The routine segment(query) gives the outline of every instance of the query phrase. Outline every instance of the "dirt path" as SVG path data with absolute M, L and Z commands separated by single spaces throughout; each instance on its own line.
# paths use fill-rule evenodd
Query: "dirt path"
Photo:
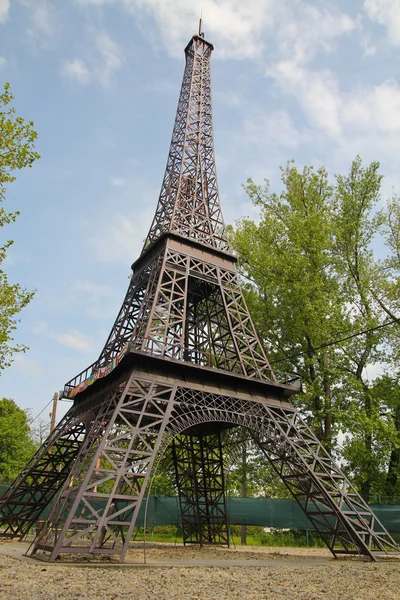
M 74 563 L 64 565 L 22 560 L 9 557 L 3 552 L 20 551 L 16 544 L 1 545 L 0 564 L 0 598 L 6 600 L 55 600 L 72 600 L 80 598 L 89 600 L 124 599 L 147 600 L 154 598 L 165 600 L 173 598 L 178 600 L 229 599 L 239 598 L 257 600 L 400 600 L 400 560 L 393 560 L 374 563 L 353 560 L 349 561 L 330 560 L 326 551 L 321 549 L 265 548 L 210 549 L 178 548 L 164 546 L 147 549 L 148 562 L 174 562 L 183 560 L 192 564 L 206 561 L 218 566 L 149 566 L 145 567 L 121 566 L 116 564 L 81 567 Z M 128 561 L 142 562 L 143 550 L 136 548 L 129 552 Z M 234 566 L 236 561 L 241 564 L 250 566 Z

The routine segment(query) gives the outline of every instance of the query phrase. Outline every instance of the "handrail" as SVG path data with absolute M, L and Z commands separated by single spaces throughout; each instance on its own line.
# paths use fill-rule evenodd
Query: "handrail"
M 110 374 L 128 352 L 137 351 L 154 356 L 162 356 L 177 362 L 209 367 L 222 372 L 229 372 L 243 375 L 242 366 L 237 356 L 227 357 L 214 354 L 201 349 L 178 346 L 170 346 L 153 338 L 142 338 L 139 345 L 129 341 L 120 352 L 108 363 L 101 366 L 98 361 L 93 363 L 64 385 L 64 389 L 60 393 L 60 398 L 72 398 L 97 380 Z M 260 360 L 260 364 L 254 363 L 254 373 L 249 378 L 263 381 L 267 380 L 271 382 L 298 388 L 301 392 L 301 377 L 297 374 L 274 371 L 269 367 L 264 366 Z M 174 356 L 174 352 L 180 355 Z

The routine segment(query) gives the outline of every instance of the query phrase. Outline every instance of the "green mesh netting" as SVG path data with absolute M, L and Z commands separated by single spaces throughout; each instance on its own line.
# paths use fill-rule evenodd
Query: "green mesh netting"
M 230 525 L 256 525 L 265 527 L 308 530 L 313 528 L 300 507 L 294 500 L 287 500 L 256 498 L 236 498 L 228 497 L 227 504 Z M 147 503 L 147 511 L 146 522 L 148 527 L 164 525 L 178 525 L 180 521 L 178 503 L 178 499 L 174 497 L 165 497 L 149 496 Z M 374 513 L 390 533 L 400 533 L 400 505 L 371 504 Z M 137 523 L 138 526 L 143 525 L 146 508 L 146 501 L 142 503 Z M 41 519 L 46 519 L 52 507 L 52 503 L 42 512 Z M 0 483 L 0 497 L 6 492 L 9 486 Z

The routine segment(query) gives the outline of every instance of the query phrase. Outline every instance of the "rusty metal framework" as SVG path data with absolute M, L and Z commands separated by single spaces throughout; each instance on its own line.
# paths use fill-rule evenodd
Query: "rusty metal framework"
M 224 476 L 221 431 L 205 434 L 201 431 L 197 433 L 192 432 L 175 438 L 172 442 L 172 453 L 178 489 L 183 541 L 185 545 L 190 543 L 201 544 L 224 544 L 229 545 L 229 539 Z
M 124 302 L 98 360 L 65 385 L 63 395 L 74 400 L 70 410 L 7 492 L 0 505 L 0 526 L 3 535 L 23 537 L 56 496 L 52 512 L 36 538 L 30 554 L 44 553 L 51 562 L 64 553 L 115 554 L 123 561 L 157 460 L 172 444 L 185 543 L 229 543 L 222 455 L 221 433 L 226 427 L 245 426 L 334 554 L 358 552 L 375 560 L 377 552 L 397 551 L 395 542 L 336 465 L 289 402 L 290 397 L 301 390 L 300 378 L 272 371 L 247 309 L 236 270 L 236 263 L 225 234 L 219 201 L 214 157 L 211 102 L 210 58 L 213 46 L 196 34 L 185 49 L 186 65 L 166 170 L 156 213 L 140 257 L 132 266 L 133 273 Z
M 199 35 L 193 37 L 185 50 L 186 63 L 167 164 L 156 213 L 144 246 L 150 245 L 164 233 L 173 232 L 188 238 L 200 241 L 204 244 L 226 251 L 231 250 L 225 235 L 225 228 L 220 206 L 215 164 L 212 113 L 210 62 L 213 46 Z
M 33 544 L 32 555 L 45 551 L 52 561 L 64 553 L 115 554 L 124 560 L 138 513 L 155 460 L 176 439 L 178 479 L 180 483 L 187 542 L 221 541 L 226 539 L 222 468 L 220 460 L 220 440 L 217 434 L 203 434 L 222 424 L 247 428 L 315 527 L 322 535 L 333 554 L 360 553 L 375 560 L 377 551 L 397 550 L 395 542 L 377 519 L 290 404 L 244 391 L 245 387 L 233 391 L 227 382 L 224 390 L 210 391 L 210 381 L 182 384 L 182 375 L 168 376 L 154 364 L 151 375 L 143 373 L 143 368 L 130 366 L 104 394 L 103 390 L 93 390 L 84 403 L 82 417 L 92 416 L 78 455 L 61 491 L 49 519 Z M 41 463 L 39 453 L 34 461 L 36 470 L 31 469 L 31 485 L 37 488 L 52 480 L 50 446 L 47 450 L 48 464 Z M 28 516 L 13 512 L 14 532 L 22 532 Z M 69 421 L 78 420 L 79 404 L 71 409 Z M 8 504 L 10 512 L 18 498 L 11 493 Z M 200 463 L 205 456 L 208 465 L 205 470 Z M 212 494 L 207 503 L 204 499 L 206 492 Z M 64 427 L 66 432 L 69 426 L 66 421 Z M 182 446 L 182 436 L 187 438 Z

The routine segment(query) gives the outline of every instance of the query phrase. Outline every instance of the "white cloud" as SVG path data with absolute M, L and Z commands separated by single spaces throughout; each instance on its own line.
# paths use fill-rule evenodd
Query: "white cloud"
M 36 0 L 33 2 L 30 0 L 19 0 L 20 3 L 27 8 L 30 14 L 30 24 L 26 31 L 29 38 L 36 44 L 44 48 L 48 48 L 49 44 L 54 38 L 57 28 L 55 4 L 50 0 Z
M 294 61 L 281 61 L 267 68 L 267 74 L 274 78 L 283 90 L 296 96 L 304 111 L 310 124 L 325 131 L 329 135 L 336 137 L 340 135 L 342 126 L 340 117 L 341 99 L 336 79 L 333 73 L 328 70 L 316 71 L 302 67 Z
M 122 51 L 118 44 L 111 39 L 105 31 L 98 30 L 94 32 L 95 44 L 101 59 L 101 64 L 99 64 L 95 70 L 97 78 L 103 86 L 107 87 L 110 83 L 111 78 L 114 72 L 119 70 L 123 63 L 123 56 Z
M 207 38 L 219 37 L 218 57 L 243 58 L 253 58 L 260 56 L 264 45 L 262 32 L 265 32 L 274 24 L 284 2 L 277 3 L 272 0 L 248 0 L 244 2 L 240 0 L 194 0 L 190 2 L 183 0 L 121 0 L 124 6 L 139 18 L 145 13 L 149 14 L 156 21 L 159 31 L 159 38 L 170 53 L 176 56 L 181 56 L 183 45 L 187 42 L 188 32 L 188 24 L 192 24 L 194 33 L 196 33 L 199 16 L 202 10 L 205 17 L 203 23 Z
M 127 179 L 119 177 L 112 177 L 110 180 L 110 182 L 111 186 L 116 187 L 124 187 L 127 185 L 128 181 Z
M 22 372 L 35 377 L 40 374 L 40 369 L 38 364 L 35 360 L 28 358 L 22 353 L 15 354 L 13 359 L 14 367 L 18 370 Z
M 144 240 L 150 226 L 154 212 L 154 206 L 147 211 L 142 211 L 131 216 L 116 213 L 113 217 L 97 227 L 94 233 L 90 236 L 89 241 L 96 254 L 98 260 L 110 262 L 119 262 L 127 264 L 127 261 L 135 259 L 139 254 L 143 246 Z
M 239 108 L 243 106 L 245 102 L 244 96 L 239 92 L 230 90 L 229 92 L 218 91 L 213 94 L 213 105 L 220 104 L 229 108 Z
M 283 110 L 279 110 L 268 113 L 264 111 L 248 116 L 245 121 L 244 142 L 248 144 L 277 145 L 287 148 L 296 148 L 300 141 L 300 135 L 287 112 Z
M 364 9 L 369 18 L 374 21 L 387 28 L 388 40 L 394 45 L 400 45 L 400 4 L 399 0 L 364 0 Z
M 62 345 L 73 349 L 83 353 L 87 353 L 93 351 L 94 347 L 92 341 L 89 337 L 75 329 L 70 329 L 69 331 L 61 333 L 56 333 L 51 336 L 55 339 Z
M 142 249 L 144 241 L 150 227 L 154 214 L 155 205 L 159 192 L 159 188 L 149 184 L 145 177 L 139 175 L 140 165 L 134 161 L 135 165 L 130 164 L 129 171 L 132 167 L 135 172 L 127 177 L 111 177 L 110 182 L 114 189 L 108 191 L 104 201 L 111 207 L 118 207 L 118 211 L 111 211 L 103 214 L 99 213 L 83 224 L 84 229 L 82 233 L 88 241 L 91 248 L 94 252 L 97 260 L 108 262 L 119 262 L 124 264 L 137 258 Z M 136 209 L 132 209 L 132 199 L 137 199 L 133 205 Z
M 176 95 L 177 90 L 175 84 L 169 80 L 161 79 L 162 80 L 154 81 L 149 83 L 144 86 L 144 90 L 154 92 L 158 94 L 165 94 L 172 95 L 170 94 Z
M 33 333 L 47 338 L 55 340 L 60 344 L 83 353 L 92 352 L 94 347 L 92 340 L 86 335 L 75 329 L 70 329 L 65 332 L 56 332 L 51 330 L 48 324 L 44 321 L 37 321 L 32 328 Z
M 359 84 L 347 90 L 342 89 L 336 76 L 332 71 L 325 69 L 315 70 L 301 66 L 292 61 L 280 61 L 268 68 L 268 73 L 285 93 L 292 96 L 303 111 L 309 131 L 301 139 L 302 144 L 312 141 L 314 157 L 312 161 L 325 163 L 337 170 L 345 169 L 356 154 L 360 154 L 366 161 L 379 159 L 384 166 L 384 171 L 393 186 L 400 183 L 397 158 L 400 152 L 400 85 L 394 80 L 387 80 L 377 85 Z M 391 193 L 384 186 L 383 193 Z
M 364 34 L 363 34 L 361 42 L 364 51 L 364 55 L 367 56 L 371 56 L 376 54 L 377 50 L 377 46 L 371 43 L 371 41 L 369 37 Z
M 62 73 L 69 78 L 74 79 L 80 84 L 85 85 L 89 83 L 91 79 L 91 74 L 89 70 L 82 59 L 76 58 L 72 60 L 64 62 L 62 66 Z
M 329 70 L 314 70 L 301 67 L 294 62 L 286 61 L 281 61 L 270 67 L 267 72 L 280 86 L 284 91 L 295 96 L 302 107 L 309 124 L 327 134 L 334 140 L 339 141 L 356 133 L 362 135 L 381 135 L 399 139 L 400 127 L 400 86 L 396 81 L 392 80 L 385 81 L 379 85 L 371 86 L 361 86 L 351 91 L 345 92 L 340 89 L 336 76 Z
M 5 68 L 7 64 L 7 61 L 5 57 L 1 56 L 0 57 L 0 69 Z
M 38 321 L 33 324 L 32 328 L 32 332 L 36 335 L 45 335 L 49 332 L 49 328 L 47 323 L 44 321 Z
M 115 1 L 113 0 L 75 0 L 75 3 L 79 5 L 92 5 L 101 6 L 109 3 L 113 3 Z
M 86 85 L 92 82 L 96 82 L 106 88 L 110 86 L 114 73 L 120 69 L 124 61 L 122 50 L 118 44 L 112 40 L 108 34 L 103 30 L 93 29 L 89 32 L 87 47 L 85 53 L 85 58 L 75 58 L 71 60 L 64 61 L 61 67 L 61 71 L 64 76 L 75 80 L 82 85 Z
M 188 23 L 193 25 L 193 33 L 197 33 L 196 28 L 201 11 L 204 15 L 203 26 L 208 40 L 218 40 L 218 58 L 260 59 L 266 47 L 272 47 L 274 53 L 279 52 L 299 59 L 314 55 L 317 48 L 322 45 L 326 50 L 330 50 L 330 42 L 335 38 L 351 31 L 358 25 L 351 17 L 335 8 L 320 8 L 308 2 L 294 3 L 288 0 L 212 0 L 132 0 L 76 0 L 79 5 L 103 5 L 114 2 L 132 13 L 147 35 L 157 45 L 162 44 L 171 55 L 180 57 L 188 36 Z M 158 35 L 145 23 L 144 15 L 152 16 L 158 27 Z
M 92 317 L 96 317 L 104 318 L 110 316 L 115 316 L 120 298 L 118 291 L 108 285 L 97 284 L 86 280 L 76 280 L 71 286 L 68 293 L 70 298 L 83 307 L 86 314 Z
M 302 3 L 300 8 L 297 12 L 288 10 L 286 17 L 279 25 L 278 29 L 275 33 L 276 37 L 277 55 L 297 63 L 304 64 L 311 60 L 321 48 L 328 53 L 332 50 L 332 44 L 338 37 L 348 34 L 358 27 L 358 23 L 345 13 L 337 11 L 331 11 L 326 8 L 322 9 L 308 3 Z
M 9 7 L 10 7 L 9 0 L 0 0 L 0 23 L 4 22 L 6 21 L 8 17 Z
M 347 102 L 343 102 L 342 109 L 342 116 L 344 124 L 351 126 L 360 130 L 371 131 L 392 137 L 398 138 L 400 133 L 400 88 L 398 83 L 393 80 L 388 80 L 379 85 L 368 88 L 361 89 L 348 98 Z

